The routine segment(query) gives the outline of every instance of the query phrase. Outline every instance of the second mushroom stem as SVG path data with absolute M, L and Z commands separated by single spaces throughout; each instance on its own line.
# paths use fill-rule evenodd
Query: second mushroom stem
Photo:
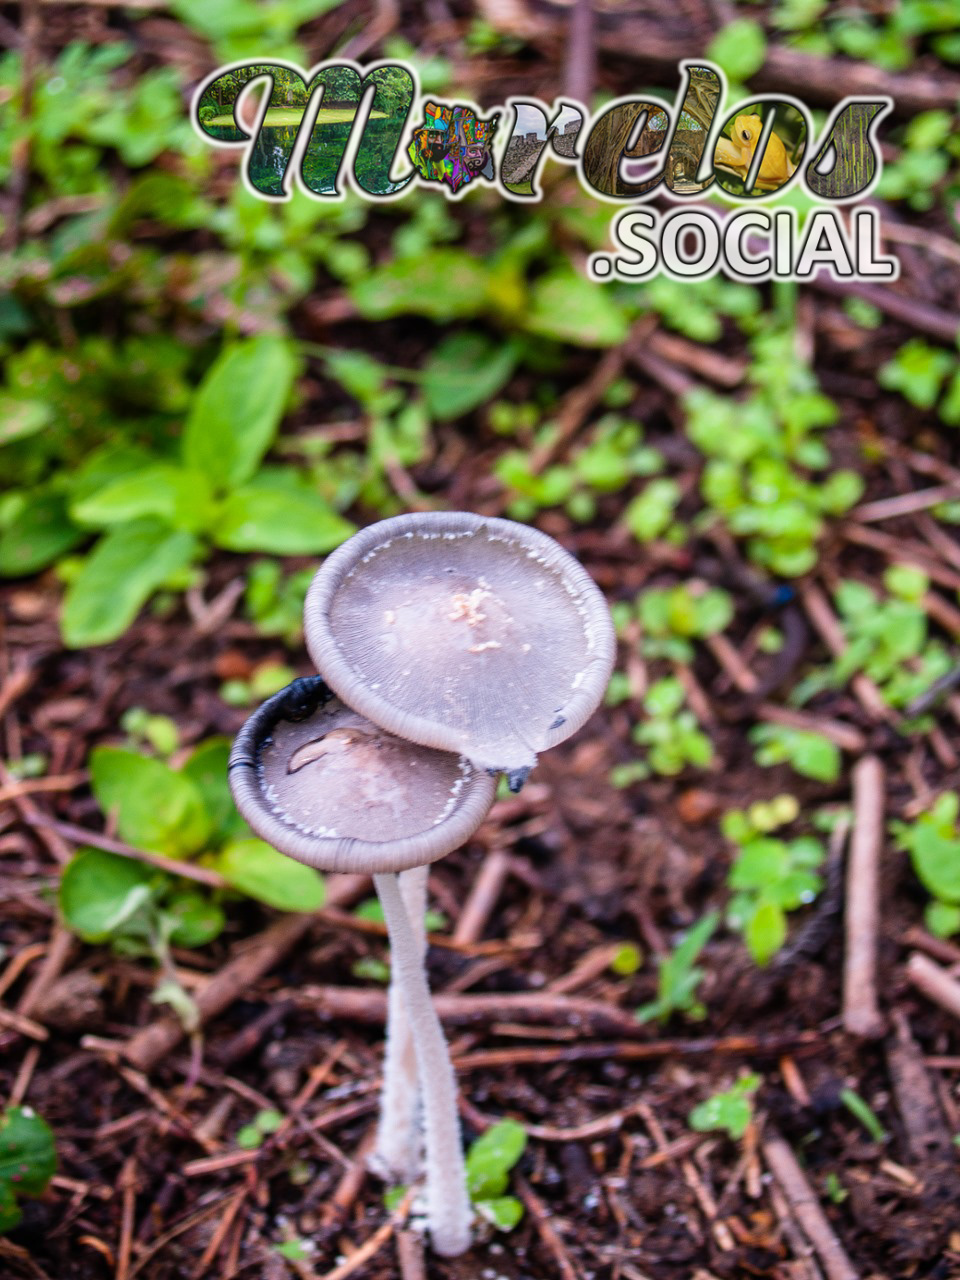
M 464 1253 L 471 1243 L 471 1213 L 457 1104 L 456 1082 L 443 1031 L 433 1005 L 424 966 L 424 956 L 407 915 L 396 873 L 373 876 L 390 937 L 392 970 L 406 1011 L 420 1079 L 425 1132 L 427 1220 L 434 1250 L 446 1257 Z
M 419 1176 L 422 1145 L 419 1117 L 420 1097 L 419 1075 L 413 1039 L 397 973 L 395 968 L 389 987 L 387 1024 L 380 1115 L 372 1164 L 380 1174 L 402 1183 L 411 1183 Z M 400 894 L 421 963 L 426 949 L 425 919 L 427 901 L 428 865 L 401 872 L 398 877 Z

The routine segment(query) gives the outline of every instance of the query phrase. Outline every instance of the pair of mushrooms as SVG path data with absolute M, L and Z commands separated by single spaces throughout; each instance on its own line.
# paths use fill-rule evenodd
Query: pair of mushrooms
M 255 832 L 282 852 L 319 870 L 373 874 L 392 948 L 385 1067 L 374 1167 L 387 1178 L 408 1183 L 418 1178 L 425 1145 L 426 1215 L 433 1248 L 444 1256 L 457 1256 L 470 1246 L 472 1213 L 467 1186 L 453 1070 L 425 975 L 425 915 L 428 865 L 463 844 L 481 825 L 493 802 L 499 773 L 518 791 L 541 751 L 564 740 L 584 723 L 602 699 L 614 661 L 615 639 L 608 608 L 596 585 L 577 561 L 549 536 L 526 526 L 470 513 L 417 513 L 389 519 L 365 528 L 328 557 L 313 580 L 305 605 L 305 642 L 321 676 L 298 680 L 261 706 L 241 729 L 230 757 L 230 780 L 237 806 Z

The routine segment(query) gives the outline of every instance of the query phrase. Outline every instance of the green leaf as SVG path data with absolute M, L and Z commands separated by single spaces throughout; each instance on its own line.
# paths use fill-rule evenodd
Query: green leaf
M 752 1118 L 753 1108 L 751 1096 L 762 1083 L 758 1075 L 748 1075 L 740 1079 L 730 1090 L 716 1095 L 695 1107 L 690 1113 L 688 1120 L 691 1128 L 698 1132 L 706 1132 L 723 1129 L 734 1140 L 743 1136 Z
M 786 918 L 783 910 L 778 903 L 767 900 L 761 900 L 746 923 L 745 938 L 749 950 L 755 961 L 760 965 L 765 965 L 782 946 L 786 936 Z
M 627 314 L 616 301 L 607 287 L 591 281 L 570 270 L 560 270 L 543 277 L 534 284 L 526 325 L 528 330 L 543 336 L 585 347 L 601 347 L 617 345 L 625 340 L 629 329 Z
M 928 931 L 937 937 L 944 938 L 951 937 L 960 932 L 960 906 L 934 900 L 925 908 L 924 919 Z
M 469 1191 L 472 1201 L 487 1200 L 501 1196 L 507 1185 L 509 1172 L 522 1156 L 526 1146 L 527 1136 L 524 1127 L 516 1121 L 505 1119 L 493 1125 L 472 1144 L 466 1158 L 466 1166 Z
M 324 554 L 340 544 L 355 531 L 355 526 L 343 519 L 321 496 L 304 491 L 282 491 L 278 489 L 251 485 L 236 490 L 224 502 L 212 532 L 213 539 L 217 546 L 237 552 L 260 551 L 283 555 Z
M 489 1222 L 499 1230 L 507 1232 L 513 1230 L 519 1223 L 523 1217 L 524 1209 L 522 1202 L 515 1197 L 508 1196 L 482 1200 L 474 1202 L 474 1207 L 478 1214 Z
M 351 284 L 349 293 L 364 318 L 378 320 L 404 314 L 421 314 L 439 322 L 475 316 L 486 309 L 490 284 L 487 264 L 461 250 L 435 248 L 428 254 L 395 260 L 367 274 Z
M 741 82 L 748 79 L 760 69 L 764 61 L 767 42 L 763 29 L 757 21 L 747 18 L 740 18 L 726 24 L 714 37 L 708 46 L 706 56 L 720 65 L 728 77 L 735 82 Z
M 910 847 L 914 868 L 919 878 L 930 893 L 944 902 L 960 904 L 960 838 L 945 836 L 929 823 L 918 824 L 913 834 Z
M 116 815 L 118 834 L 129 844 L 177 858 L 189 856 L 204 847 L 211 834 L 212 823 L 199 791 L 190 778 L 173 770 L 161 761 L 123 748 L 98 747 L 91 753 L 90 762 L 93 791 L 104 813 Z
M 166 903 L 165 910 L 175 923 L 169 939 L 175 945 L 187 948 L 201 947 L 215 940 L 225 927 L 225 916 L 221 907 L 198 892 L 185 891 L 174 896 Z
M 751 840 L 740 852 L 728 877 L 728 883 L 731 888 L 737 890 L 761 889 L 780 880 L 788 873 L 789 861 L 786 847 L 781 840 L 760 838 Z
M 0 576 L 9 578 L 29 575 L 47 567 L 84 540 L 87 535 L 71 523 L 63 496 L 58 493 L 37 490 L 27 495 L 26 505 L 0 535 Z
M 148 598 L 169 579 L 189 566 L 197 550 L 196 539 L 189 533 L 172 531 L 156 520 L 146 519 L 115 527 L 102 538 L 67 591 L 62 618 L 63 638 L 68 647 L 77 648 L 108 643 L 117 638 L 126 630 Z
M 192 782 L 197 789 L 212 823 L 212 842 L 222 844 L 233 838 L 239 838 L 248 834 L 249 828 L 236 809 L 228 781 L 228 765 L 231 741 L 224 737 L 213 737 L 199 744 L 182 766 L 181 773 Z
M 203 473 L 215 488 L 229 489 L 250 479 L 272 444 L 293 385 L 296 363 L 287 340 L 266 334 L 231 346 L 215 361 L 197 390 L 184 428 L 182 451 L 185 465 Z
M 82 848 L 66 866 L 61 879 L 59 891 L 59 907 L 70 930 L 87 943 L 105 942 L 149 902 L 162 878 L 154 871 L 133 860 L 92 848 Z
M 24 399 L 0 392 L 0 448 L 14 442 L 36 434 L 43 430 L 53 419 L 54 413 L 52 406 L 43 401 Z
M 5 1234 L 15 1228 L 22 1220 L 22 1212 L 17 1203 L 10 1184 L 6 1182 L 0 1182 L 0 1235 Z
M 211 511 L 211 490 L 206 478 L 201 472 L 167 464 L 157 464 L 108 483 L 104 488 L 72 504 L 71 515 L 78 523 L 96 527 L 107 527 L 144 516 L 154 516 L 173 528 L 194 531 L 202 529 L 208 523 Z
M 33 1196 L 42 1194 L 56 1171 L 57 1161 L 54 1135 L 48 1124 L 29 1107 L 14 1106 L 8 1109 L 0 1118 L 0 1185 L 5 1185 L 16 1195 L 23 1194 Z
M 325 892 L 323 879 L 318 872 L 280 853 L 261 840 L 252 838 L 230 842 L 216 858 L 215 867 L 233 887 L 266 904 L 281 910 L 306 912 L 318 910 L 324 904 Z
M 509 380 L 516 363 L 516 351 L 511 343 L 493 343 L 482 333 L 467 331 L 444 338 L 433 351 L 425 366 L 423 388 L 429 413 L 433 418 L 441 421 L 460 417 L 493 398 Z

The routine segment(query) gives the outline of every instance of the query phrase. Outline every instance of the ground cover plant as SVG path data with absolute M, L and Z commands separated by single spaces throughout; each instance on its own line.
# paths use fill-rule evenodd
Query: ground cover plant
M 309 0 L 164 5 L 3 7 L 0 67 L 0 890 L 0 1274 L 13 1280 L 267 1276 L 453 1280 L 462 1275 L 611 1280 L 830 1274 L 842 1249 L 853 1275 L 945 1277 L 960 1267 L 959 833 L 960 577 L 958 149 L 959 53 L 953 0 L 835 7 L 808 0 L 701 6 L 594 7 L 592 73 L 568 53 L 571 6 L 450 2 L 434 7 Z M 579 556 L 612 604 L 620 645 L 605 707 L 581 733 L 546 756 L 519 795 L 503 790 L 478 836 L 430 870 L 428 969 L 457 1070 L 478 1238 L 462 1263 L 424 1256 L 415 1188 L 391 1197 L 362 1164 L 375 1120 L 390 967 L 368 879 L 311 873 L 255 840 L 232 808 L 224 774 L 228 744 L 254 705 L 311 669 L 301 640 L 302 600 L 319 559 L 359 527 L 406 510 L 466 509 L 536 524 Z M 427 94 L 472 97 L 483 110 L 513 94 L 605 101 L 649 89 L 673 97 L 680 57 L 717 59 L 742 103 L 782 91 L 810 104 L 815 136 L 843 93 L 890 93 L 877 205 L 903 274 L 897 285 L 590 284 L 580 271 L 588 253 L 605 247 L 614 206 L 589 197 L 566 166 L 547 164 L 538 205 L 475 190 L 455 204 L 427 192 L 389 204 L 257 199 L 240 184 L 236 156 L 201 143 L 186 118 L 193 89 L 225 59 L 409 58 Z M 280 78 L 270 110 L 300 112 L 298 83 Z M 207 121 L 224 117 L 242 85 L 201 107 Z

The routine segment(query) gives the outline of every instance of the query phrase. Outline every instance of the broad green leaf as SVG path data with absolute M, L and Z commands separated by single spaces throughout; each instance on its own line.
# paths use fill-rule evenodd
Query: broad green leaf
M 215 862 L 216 868 L 233 887 L 270 906 L 287 911 L 314 911 L 322 907 L 325 897 L 324 881 L 318 872 L 278 852 L 262 840 L 252 838 L 230 842 L 221 852 Z
M 526 1147 L 527 1137 L 524 1127 L 516 1121 L 505 1119 L 493 1125 L 472 1144 L 466 1158 L 466 1166 L 469 1192 L 472 1200 L 486 1200 L 501 1196 L 507 1185 L 509 1172 L 521 1157 Z
M 200 791 L 190 778 L 173 770 L 161 761 L 123 748 L 99 747 L 92 752 L 90 760 L 93 792 L 105 813 L 115 813 L 118 833 L 129 844 L 177 858 L 189 856 L 204 847 L 211 833 L 211 819 L 204 805 Z
M 947 837 L 930 824 L 924 823 L 918 826 L 912 836 L 910 847 L 914 869 L 927 890 L 935 897 L 945 902 L 960 904 L 960 840 L 957 836 Z
M 788 873 L 789 861 L 787 849 L 782 840 L 759 838 L 753 840 L 742 849 L 730 873 L 728 882 L 731 888 L 738 890 L 761 889 L 782 879 Z
M 523 1217 L 524 1207 L 521 1201 L 515 1197 L 507 1196 L 480 1200 L 474 1203 L 475 1211 L 499 1230 L 504 1231 L 509 1231 L 515 1228 Z
M 211 496 L 210 487 L 203 473 L 169 464 L 157 464 L 106 484 L 104 488 L 72 505 L 71 516 L 80 524 L 97 527 L 106 527 L 144 516 L 155 516 L 173 528 L 194 531 L 200 530 L 208 523 L 211 511 Z
M 370 272 L 351 284 L 350 295 L 361 314 L 368 319 L 383 319 L 404 314 L 421 314 L 439 322 L 474 316 L 486 310 L 490 285 L 487 264 L 459 249 L 433 249 L 429 254 L 395 260 Z
M 19 398 L 0 392 L 0 448 L 13 442 L 37 434 L 49 424 L 53 417 L 53 408 L 44 401 Z
M 215 488 L 229 489 L 251 478 L 273 442 L 293 384 L 296 365 L 289 344 L 282 338 L 266 335 L 239 342 L 224 352 L 214 363 L 197 390 L 184 429 L 182 448 L 185 465 L 202 472 Z
M 629 329 L 629 322 L 626 314 L 607 287 L 591 281 L 570 270 L 560 270 L 542 278 L 534 284 L 526 327 L 530 332 L 583 347 L 613 346 L 626 340 Z
M 15 1228 L 22 1220 L 22 1212 L 17 1203 L 10 1184 L 6 1182 L 0 1182 L 0 1235 L 5 1234 Z
M 56 1171 L 57 1161 L 54 1135 L 48 1124 L 29 1107 L 14 1106 L 8 1109 L 0 1118 L 0 1184 L 7 1184 L 15 1194 L 41 1195 Z
M 446 338 L 433 350 L 424 370 L 424 391 L 428 410 L 432 417 L 442 421 L 462 416 L 493 398 L 509 380 L 516 361 L 515 348 L 509 343 L 495 343 L 479 332 L 463 332 Z
M 214 737 L 203 742 L 194 750 L 183 765 L 181 773 L 193 783 L 199 792 L 213 826 L 212 839 L 217 845 L 232 839 L 248 835 L 249 829 L 237 810 L 230 790 L 228 778 L 228 765 L 231 742 L 226 737 Z
M 99 943 L 106 941 L 150 901 L 159 879 L 157 872 L 137 862 L 97 849 L 83 847 L 68 864 L 62 875 L 59 892 L 59 907 L 66 923 L 74 933 L 86 942 Z
M 26 505 L 0 535 L 0 577 L 15 577 L 29 575 L 47 567 L 89 536 L 70 522 L 63 497 L 57 493 L 36 491 L 27 497 Z
M 355 531 L 355 526 L 343 518 L 319 495 L 303 491 L 282 492 L 278 489 L 249 485 L 234 492 L 224 501 L 211 535 L 217 546 L 237 552 L 258 551 L 281 555 L 324 554 L 340 544 Z
M 960 932 L 960 906 L 934 900 L 925 907 L 924 921 L 928 931 L 937 937 L 944 938 L 951 937 Z
M 220 906 L 199 892 L 185 891 L 171 898 L 164 909 L 169 915 L 173 924 L 169 940 L 175 945 L 188 948 L 202 947 L 219 936 L 225 924 L 225 916 Z
M 125 631 L 149 597 L 169 579 L 189 566 L 195 555 L 197 544 L 191 533 L 172 531 L 159 521 L 148 518 L 114 527 L 102 538 L 67 591 L 63 608 L 62 629 L 65 643 L 73 648 L 109 643 Z
M 758 22 L 750 18 L 738 18 L 726 24 L 709 43 L 706 56 L 719 64 L 729 78 L 737 82 L 744 81 L 756 73 L 763 64 L 767 42 L 763 29 Z

